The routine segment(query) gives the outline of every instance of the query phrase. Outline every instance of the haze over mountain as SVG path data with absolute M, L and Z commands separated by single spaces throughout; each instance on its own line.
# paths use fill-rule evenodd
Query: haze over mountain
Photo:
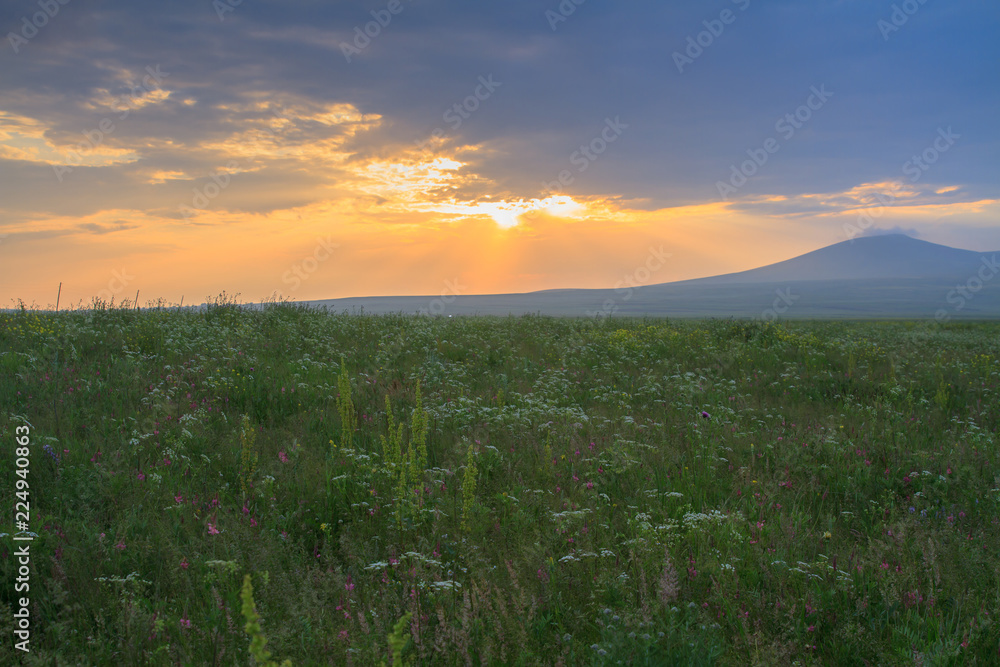
M 1000 251 L 982 253 L 940 245 L 897 234 L 863 237 L 825 247 L 788 260 L 742 272 L 662 284 L 611 289 L 559 289 L 517 294 L 341 298 L 308 302 L 335 310 L 361 309 L 373 313 L 399 312 L 444 315 L 541 313 L 551 315 L 647 315 L 677 317 L 747 317 L 764 319 L 821 317 L 836 318 L 934 318 L 941 321 L 959 318 L 1000 318 L 1000 280 L 993 280 L 1000 271 Z
M 975 273 L 981 264 L 981 257 L 1000 254 L 1000 251 L 984 253 L 950 247 L 917 239 L 901 234 L 887 234 L 853 239 L 822 248 L 794 258 L 746 271 L 678 282 L 672 284 L 717 284 L 802 281 L 809 280 L 838 280 L 894 278 L 909 279 L 944 277 L 959 277 Z

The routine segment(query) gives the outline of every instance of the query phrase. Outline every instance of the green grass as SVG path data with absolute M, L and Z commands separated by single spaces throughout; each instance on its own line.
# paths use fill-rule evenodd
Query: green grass
M 0 490 L 9 517 L 14 503 L 13 429 L 31 423 L 32 654 L 12 650 L 15 564 L 9 535 L 0 542 L 0 663 L 19 658 L 26 664 L 251 664 L 250 638 L 275 661 L 296 664 L 586 664 L 775 664 L 992 665 L 1000 658 L 1000 475 L 997 428 L 1000 417 L 1000 325 L 995 323 L 825 322 L 670 321 L 653 319 L 459 318 L 335 315 L 280 303 L 253 311 L 222 300 L 202 312 L 100 308 L 52 314 L 25 310 L 0 314 L 0 430 L 6 443 Z M 246 574 L 254 587 L 240 598 Z

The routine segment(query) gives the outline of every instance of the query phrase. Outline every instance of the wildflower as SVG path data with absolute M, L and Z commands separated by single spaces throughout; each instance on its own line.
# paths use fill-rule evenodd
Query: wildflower
M 702 417 L 706 419 L 709 419 L 710 417 L 709 413 L 705 411 L 702 411 L 701 414 Z
M 828 540 L 832 538 L 832 533 L 829 531 L 825 531 L 823 537 L 824 540 Z
M 207 522 L 208 534 L 213 535 L 219 534 L 218 530 L 214 524 L 210 522 Z
M 191 622 L 189 619 L 185 618 L 182 617 L 179 622 L 180 626 L 183 628 L 187 629 L 191 627 Z
M 283 451 L 279 451 L 278 456 L 281 462 L 283 463 L 287 463 L 289 459 L 285 452 L 282 450 Z
M 122 542 L 120 541 L 119 543 L 115 545 L 115 548 L 119 550 L 120 551 L 124 550 L 127 546 Z
M 182 560 L 180 563 L 181 568 L 185 570 L 189 568 L 189 564 L 186 558 L 182 558 Z
M 145 475 L 141 472 L 140 471 L 137 475 L 137 479 L 140 481 L 144 481 L 145 479 Z

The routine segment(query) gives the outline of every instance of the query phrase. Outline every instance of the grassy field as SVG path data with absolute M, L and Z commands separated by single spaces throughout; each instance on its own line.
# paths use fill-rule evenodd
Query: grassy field
M 414 664 L 996 665 L 1000 659 L 1000 470 L 997 453 L 1000 412 L 1000 324 L 884 322 L 758 322 L 708 320 L 407 317 L 396 315 L 337 315 L 281 304 L 250 311 L 222 298 L 204 312 L 102 308 L 53 314 L 25 310 L 0 314 L 0 430 L 5 444 L 0 479 L 5 531 L 13 532 L 15 428 L 30 424 L 31 654 L 13 650 L 16 566 L 10 534 L 0 539 L 0 664 L 250 665 L 250 635 L 256 635 L 255 653 L 295 664 L 366 665 L 412 660 Z

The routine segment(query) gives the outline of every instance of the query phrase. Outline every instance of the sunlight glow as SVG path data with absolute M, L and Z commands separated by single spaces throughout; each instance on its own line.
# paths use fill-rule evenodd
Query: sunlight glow
M 474 216 L 485 215 L 491 217 L 501 228 L 511 228 L 519 225 L 522 216 L 531 217 L 535 212 L 543 211 L 553 216 L 568 217 L 583 210 L 584 206 L 565 194 L 541 199 L 501 201 L 456 202 L 418 205 L 420 210 L 463 216 Z

